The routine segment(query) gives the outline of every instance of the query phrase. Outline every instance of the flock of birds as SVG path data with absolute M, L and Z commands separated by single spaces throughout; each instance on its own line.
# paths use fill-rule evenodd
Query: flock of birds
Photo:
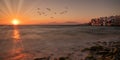
M 68 9 L 70 8 L 66 7 L 65 7 L 63 11 L 59 12 L 54 11 L 52 8 L 46 8 L 43 12 L 41 8 L 37 8 L 36 10 L 38 11 L 36 12 L 38 16 L 48 16 L 50 12 L 52 14 L 50 15 L 51 17 L 49 18 L 56 18 L 52 16 L 51 15 L 63 15 L 68 13 Z M 48 12 L 45 12 L 46 11 Z
M 35 9 L 35 13 L 33 13 L 34 16 L 38 15 L 36 16 L 47 16 L 51 18 L 55 18 L 55 15 L 63 15 L 68 13 L 69 7 L 64 7 L 63 9 L 65 10 L 61 11 L 63 10 L 59 11 L 60 12 L 53 10 L 55 9 L 49 8 L 45 8 L 44 12 L 43 9 L 39 8 L 37 8 Z M 1 8 L 0 11 L 1 12 L 2 12 Z

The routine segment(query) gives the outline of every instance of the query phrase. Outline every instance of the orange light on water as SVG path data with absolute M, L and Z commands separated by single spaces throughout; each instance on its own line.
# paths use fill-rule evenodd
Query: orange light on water
M 16 25 L 20 24 L 19 20 L 17 19 L 13 19 L 12 22 L 13 25 Z

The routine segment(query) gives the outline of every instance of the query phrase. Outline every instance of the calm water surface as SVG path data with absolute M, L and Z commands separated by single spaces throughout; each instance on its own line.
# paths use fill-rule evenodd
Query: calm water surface
M 0 60 L 34 60 L 34 58 L 39 57 L 47 56 L 51 55 L 55 55 L 52 57 L 57 57 L 65 55 L 69 53 L 74 53 L 74 57 L 73 59 L 77 57 L 76 55 L 78 54 L 82 54 L 79 51 L 83 48 L 90 45 L 89 42 L 104 41 L 118 41 L 120 38 L 120 27 L 104 27 L 86 26 L 0 26 Z M 80 57 L 79 55 L 78 57 Z

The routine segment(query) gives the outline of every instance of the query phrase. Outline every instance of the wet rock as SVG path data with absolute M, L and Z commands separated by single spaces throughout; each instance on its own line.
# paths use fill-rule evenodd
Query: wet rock
M 36 58 L 33 60 L 50 60 L 50 57 L 43 57 L 41 58 Z
M 62 57 L 60 57 L 59 60 L 66 60 L 66 58 Z
M 80 52 L 84 52 L 87 51 L 88 52 L 88 56 L 84 59 L 87 60 L 96 60 L 94 59 L 99 60 L 97 59 L 104 60 L 120 60 L 120 56 L 119 58 L 120 54 L 120 49 L 119 45 L 120 47 L 119 41 L 117 42 L 112 42 L 114 41 L 110 42 L 102 42 L 102 45 L 101 43 L 97 43 L 90 47 L 86 48 L 85 48 Z M 97 45 L 96 46 L 96 44 L 97 44 Z
M 57 60 L 57 58 L 54 58 L 54 60 Z
M 69 57 L 60 57 L 59 60 L 69 60 Z

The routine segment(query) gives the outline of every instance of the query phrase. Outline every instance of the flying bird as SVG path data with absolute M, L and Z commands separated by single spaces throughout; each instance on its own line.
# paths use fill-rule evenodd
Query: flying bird
M 55 11 L 54 14 L 57 14 Z
M 69 11 L 64 11 L 60 12 L 60 14 L 64 14 L 68 12 Z
M 37 8 L 37 10 L 40 10 L 40 8 Z
M 45 14 L 45 12 L 42 12 L 42 14 Z
M 51 17 L 49 18 L 53 18 L 55 17 Z
M 51 9 L 49 8 L 45 8 L 49 11 L 51 11 Z
M 38 11 L 37 13 L 40 15 L 42 15 L 41 12 Z
M 70 9 L 67 7 L 65 7 L 65 9 Z

